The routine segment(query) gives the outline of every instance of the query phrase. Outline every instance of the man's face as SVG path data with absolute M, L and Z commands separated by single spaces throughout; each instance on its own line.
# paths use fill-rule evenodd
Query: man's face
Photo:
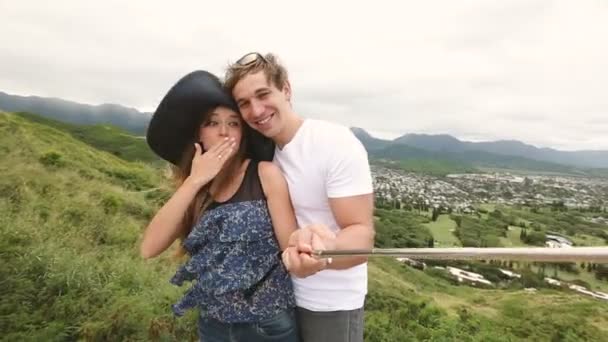
M 232 93 L 238 105 L 244 120 L 247 124 L 268 138 L 274 139 L 282 131 L 285 126 L 288 115 L 291 109 L 289 101 L 290 97 L 290 89 L 288 83 L 281 89 L 276 88 L 275 86 L 268 82 L 264 73 L 260 72 L 248 75 L 236 83 Z

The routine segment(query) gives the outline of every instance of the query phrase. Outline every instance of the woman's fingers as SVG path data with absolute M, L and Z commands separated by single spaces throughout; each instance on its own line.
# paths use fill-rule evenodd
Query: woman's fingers
M 225 146 L 229 146 L 230 142 L 231 142 L 230 138 L 227 137 L 225 138 L 219 142 L 218 142 L 212 146 L 211 147 L 207 152 L 210 152 L 214 154 L 218 154 L 218 152 L 222 150 Z
M 197 158 L 201 156 L 201 152 L 202 148 L 200 144 L 198 143 L 194 143 L 195 151 L 192 159 L 193 163 Z
M 222 166 L 231 155 L 234 149 L 235 143 L 234 138 L 225 138 L 210 147 L 208 151 L 202 152 L 202 143 L 195 143 L 195 154 L 193 158 L 193 163 L 197 165 L 201 165 L 200 163 L 207 166 L 204 168 L 210 167 L 214 169 Z
M 228 139 L 230 140 L 225 141 L 220 145 L 216 151 L 217 154 L 219 158 L 224 160 L 226 159 L 225 157 L 229 156 L 235 144 L 235 143 L 233 139 Z

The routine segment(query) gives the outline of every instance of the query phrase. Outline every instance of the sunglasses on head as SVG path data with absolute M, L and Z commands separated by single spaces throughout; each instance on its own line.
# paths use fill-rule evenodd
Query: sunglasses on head
M 246 66 L 254 63 L 260 60 L 266 63 L 267 63 L 267 61 L 265 57 L 261 54 L 256 52 L 250 52 L 252 53 L 248 53 L 236 61 L 236 65 L 237 64 L 241 66 Z

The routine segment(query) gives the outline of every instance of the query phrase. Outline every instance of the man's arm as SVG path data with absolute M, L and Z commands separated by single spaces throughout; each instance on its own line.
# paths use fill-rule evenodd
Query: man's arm
M 289 246 L 283 254 L 283 261 L 288 270 L 297 277 L 303 278 L 314 274 L 324 269 L 345 269 L 367 262 L 367 257 L 346 257 L 334 258 L 331 264 L 325 259 L 320 259 L 311 255 L 313 250 L 372 248 L 374 243 L 373 212 L 373 194 L 330 199 L 330 207 L 341 230 L 335 235 L 326 225 L 316 224 L 299 229 L 292 234 L 289 240 Z
M 340 198 L 330 198 L 329 203 L 337 223 L 341 229 L 337 234 L 335 240 L 334 249 L 368 249 L 373 248 L 375 232 L 373 225 L 373 194 L 362 195 Z M 333 258 L 333 262 L 326 267 L 333 269 L 346 269 L 363 263 L 367 261 L 367 257 L 356 256 L 358 257 L 347 257 Z

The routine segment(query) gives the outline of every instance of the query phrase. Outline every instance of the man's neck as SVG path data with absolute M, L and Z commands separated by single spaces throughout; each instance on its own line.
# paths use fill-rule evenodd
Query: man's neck
M 277 145 L 279 149 L 283 149 L 283 147 L 289 143 L 294 137 L 301 126 L 304 120 L 296 114 L 294 113 L 290 118 L 286 124 L 284 128 L 273 140 Z

